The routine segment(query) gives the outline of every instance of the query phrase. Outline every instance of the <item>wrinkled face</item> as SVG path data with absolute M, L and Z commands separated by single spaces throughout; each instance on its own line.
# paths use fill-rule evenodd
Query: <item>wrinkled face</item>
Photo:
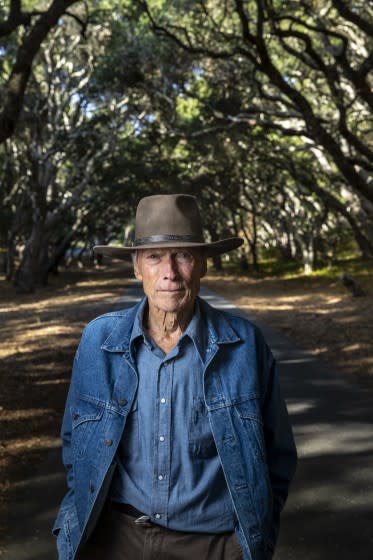
M 206 259 L 200 249 L 180 248 L 171 248 L 169 249 L 146 249 L 138 250 L 134 262 L 134 270 L 136 278 L 142 281 L 144 291 L 148 298 L 149 306 L 165 312 L 176 313 L 192 310 L 200 285 L 200 279 L 206 274 Z

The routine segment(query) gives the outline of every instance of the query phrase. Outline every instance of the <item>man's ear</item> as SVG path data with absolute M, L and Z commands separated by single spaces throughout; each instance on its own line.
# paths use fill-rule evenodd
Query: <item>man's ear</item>
M 142 281 L 142 275 L 139 269 L 137 262 L 135 262 L 134 265 L 134 274 L 136 279 L 140 281 Z
M 139 271 L 137 266 L 134 266 L 134 274 L 136 279 L 140 281 L 142 281 L 142 276 L 140 272 Z
M 142 281 L 142 275 L 140 271 L 140 269 L 138 265 L 138 258 L 139 258 L 137 254 L 134 254 L 133 257 L 133 266 L 135 278 L 141 281 Z

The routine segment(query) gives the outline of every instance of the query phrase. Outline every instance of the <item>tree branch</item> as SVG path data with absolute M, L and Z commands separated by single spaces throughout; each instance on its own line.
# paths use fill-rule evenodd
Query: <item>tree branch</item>
M 3 108 L 0 114 L 0 144 L 12 135 L 22 109 L 25 90 L 30 76 L 33 61 L 49 31 L 56 25 L 61 16 L 65 14 L 68 7 L 77 2 L 79 0 L 53 0 L 48 10 L 41 14 L 24 39 L 18 50 L 15 62 L 6 87 L 5 100 Z
M 185 28 L 180 28 L 179 26 L 171 25 L 168 28 L 158 24 L 155 20 L 145 0 L 138 0 L 139 3 L 148 17 L 154 31 L 159 34 L 164 36 L 172 40 L 181 48 L 189 53 L 208 56 L 213 59 L 228 59 L 237 54 L 234 50 L 224 50 L 216 51 L 203 47 L 194 47 L 190 37 Z M 185 41 L 180 38 L 180 36 L 170 31 L 170 29 L 178 31 L 184 35 Z
M 66 10 L 65 14 L 72 18 L 73 19 L 78 23 L 81 28 L 81 33 L 84 38 L 86 38 L 86 32 L 88 24 L 88 19 L 86 20 L 85 21 L 75 14 L 67 10 Z
M 344 19 L 345 19 L 353 23 L 363 31 L 373 38 L 373 25 L 367 20 L 363 18 L 355 11 L 351 11 L 343 0 L 332 0 L 332 3 Z

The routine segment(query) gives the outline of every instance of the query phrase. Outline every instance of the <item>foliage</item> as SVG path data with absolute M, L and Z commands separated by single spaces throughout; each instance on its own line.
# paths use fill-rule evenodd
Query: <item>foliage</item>
M 300 203 L 299 222 L 294 229 L 301 233 L 309 225 L 311 216 L 322 222 L 332 207 L 349 222 L 361 250 L 367 256 L 372 255 L 372 135 L 372 27 L 370 20 L 372 10 L 351 9 L 350 3 L 329 2 L 321 8 L 313 2 L 244 2 L 227 0 L 221 3 L 199 2 L 178 4 L 172 8 L 168 3 L 140 2 L 156 34 L 194 58 L 194 68 L 199 64 L 192 81 L 202 80 L 207 93 L 202 99 L 209 114 L 207 132 L 225 130 L 228 137 L 235 126 L 246 143 L 254 131 L 274 140 L 280 150 L 288 152 L 277 160 L 297 182 L 301 179 L 301 189 L 317 196 Z M 188 95 L 201 99 L 194 87 L 188 89 Z M 287 211 L 293 223 L 295 208 Z M 295 192 L 288 179 L 286 189 Z M 198 122 L 202 136 L 204 122 Z M 310 237 L 317 237 L 319 225 Z M 299 191 L 295 196 L 296 205 L 300 198 Z
M 121 242 L 132 230 L 134 209 L 140 197 L 157 192 L 187 191 L 199 197 L 208 238 L 242 234 L 246 241 L 242 251 L 223 262 L 239 262 L 247 272 L 249 259 L 256 271 L 266 253 L 274 252 L 282 262 L 302 263 L 308 273 L 319 263 L 333 261 L 343 246 L 352 244 L 365 258 L 373 256 L 372 125 L 372 10 L 366 3 L 331 0 L 322 4 L 313 1 L 241 0 L 170 2 L 166 0 L 117 0 L 113 2 L 94 0 L 87 5 L 78 2 L 63 15 L 33 51 L 23 108 L 16 132 L 4 143 L 0 156 L 3 195 L 0 236 L 8 248 L 7 273 L 27 290 L 45 281 L 68 247 L 77 244 L 87 248 L 94 243 Z M 18 25 L 5 36 L 1 87 L 6 94 L 20 50 L 44 13 L 32 16 L 24 29 Z M 22 13 L 36 9 L 45 10 L 45 3 L 22 3 Z M 14 254 L 23 247 L 20 271 L 13 270 Z M 11 10 L 1 15 L 8 23 Z M 33 261 L 31 279 L 27 259 Z

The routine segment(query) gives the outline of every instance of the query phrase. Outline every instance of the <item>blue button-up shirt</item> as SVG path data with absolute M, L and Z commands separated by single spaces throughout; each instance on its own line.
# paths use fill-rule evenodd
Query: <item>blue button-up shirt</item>
M 203 398 L 203 358 L 206 345 L 206 334 L 202 324 L 198 304 L 194 315 L 185 332 L 173 349 L 167 355 L 145 335 L 142 324 L 145 302 L 139 309 L 133 328 L 130 343 L 134 351 L 139 381 L 137 394 L 117 453 L 118 467 L 109 497 L 116 501 L 130 504 L 151 517 L 154 522 L 176 530 L 214 533 L 233 531 L 235 523 L 235 514 L 213 438 Z

